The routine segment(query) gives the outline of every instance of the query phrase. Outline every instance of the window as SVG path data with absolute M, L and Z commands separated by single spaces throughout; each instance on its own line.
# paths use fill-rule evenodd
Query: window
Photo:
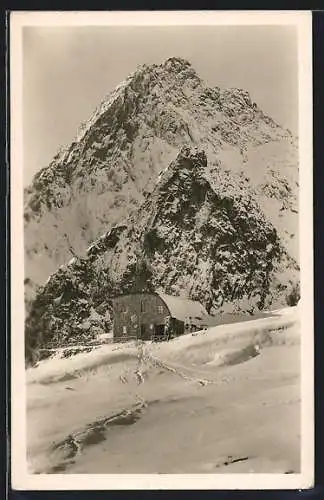
M 158 312 L 159 314 L 163 314 L 163 306 L 159 305 L 158 308 Z
M 123 326 L 123 333 L 124 335 L 127 334 L 127 327 L 125 326 Z
M 126 303 L 122 303 L 120 307 L 120 310 L 121 314 L 127 314 L 128 310 Z

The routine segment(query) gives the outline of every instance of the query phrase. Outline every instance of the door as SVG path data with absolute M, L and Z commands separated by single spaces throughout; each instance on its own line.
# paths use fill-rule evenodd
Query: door
M 143 324 L 140 327 L 141 339 L 144 340 L 149 338 L 149 331 L 147 325 Z
M 165 325 L 163 324 L 161 325 L 155 325 L 155 337 L 162 340 L 165 335 Z

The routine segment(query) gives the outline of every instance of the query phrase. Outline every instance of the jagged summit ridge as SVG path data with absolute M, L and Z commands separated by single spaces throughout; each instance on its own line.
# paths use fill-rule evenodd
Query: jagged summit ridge
M 144 64 L 140 66 L 132 73 L 107 96 L 101 103 L 95 111 L 90 119 L 81 126 L 76 137 L 76 141 L 81 140 L 86 132 L 98 118 L 100 115 L 104 114 L 113 103 L 120 98 L 127 99 L 127 92 L 137 91 L 142 92 L 147 91 L 151 80 L 167 78 L 170 73 L 178 80 L 191 78 L 198 82 L 202 82 L 189 62 L 182 58 L 178 57 L 171 57 L 159 65 L 155 64 L 148 65 Z
M 164 67 L 168 69 L 171 68 L 176 68 L 177 70 L 186 69 L 189 67 L 192 67 L 190 62 L 181 57 L 171 57 L 167 59 L 160 65 L 160 67 Z

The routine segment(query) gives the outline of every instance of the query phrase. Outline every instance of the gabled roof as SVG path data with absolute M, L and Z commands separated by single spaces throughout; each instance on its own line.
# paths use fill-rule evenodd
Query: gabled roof
M 179 297 L 168 295 L 157 291 L 157 294 L 164 302 L 167 306 L 169 310 L 172 317 L 185 322 L 187 321 L 194 322 L 194 320 L 202 320 L 209 316 L 204 306 L 200 302 L 191 300 L 186 298 Z

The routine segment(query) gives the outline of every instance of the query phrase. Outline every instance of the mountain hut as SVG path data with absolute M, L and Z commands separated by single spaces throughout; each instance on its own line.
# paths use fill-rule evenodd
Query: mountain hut
M 188 332 L 203 329 L 212 324 L 212 319 L 208 314 L 203 305 L 199 302 L 181 297 L 177 297 L 158 292 L 149 293 L 147 292 L 141 292 L 116 296 L 113 300 L 113 316 L 114 320 L 113 331 L 113 336 L 115 340 L 128 339 L 133 339 L 151 340 L 158 339 L 162 340 L 181 335 Z

